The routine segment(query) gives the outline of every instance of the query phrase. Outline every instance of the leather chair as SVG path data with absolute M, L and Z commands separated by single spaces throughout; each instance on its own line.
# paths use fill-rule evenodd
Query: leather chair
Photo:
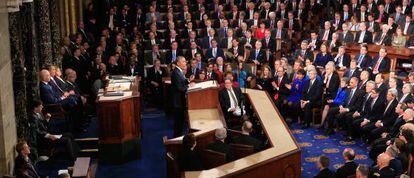
M 216 167 L 217 167 L 226 163 L 226 154 L 218 152 L 212 150 L 206 149 L 207 150 L 203 150 L 203 161 L 208 170 L 209 169 Z
M 168 178 L 177 178 L 181 177 L 180 174 L 179 167 L 177 162 L 170 152 L 168 152 L 166 153 L 167 165 L 167 172 Z
M 250 155 L 254 153 L 254 147 L 250 145 L 236 144 L 231 143 L 230 145 L 236 159 L 239 159 Z

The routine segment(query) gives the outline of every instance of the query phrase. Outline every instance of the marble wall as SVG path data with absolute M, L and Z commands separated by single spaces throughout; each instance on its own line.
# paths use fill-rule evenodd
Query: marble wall
M 10 39 L 8 25 L 9 25 L 8 18 L 8 13 L 5 9 L 7 1 L 0 1 L 0 26 L 3 28 L 0 28 L 0 49 L 0 74 L 1 78 L 0 93 L 0 177 L 6 174 L 10 174 L 12 173 L 14 157 L 15 155 L 14 146 L 17 142 L 16 135 L 16 127 L 15 114 L 13 94 L 12 73 L 12 68 L 10 48 Z

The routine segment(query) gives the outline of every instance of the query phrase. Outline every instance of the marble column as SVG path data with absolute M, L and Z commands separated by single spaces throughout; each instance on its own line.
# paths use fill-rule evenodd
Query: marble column
M 21 19 L 22 41 L 23 51 L 24 55 L 25 63 L 24 63 L 26 71 L 26 92 L 27 102 L 30 103 L 36 98 L 39 98 L 39 91 L 38 87 L 39 81 L 38 75 L 39 67 L 39 62 L 38 43 L 36 40 L 37 38 L 36 23 L 34 19 L 35 14 L 34 3 L 32 2 L 22 3 L 22 5 L 20 8 Z
M 11 57 L 13 76 L 13 82 L 15 106 L 16 111 L 16 118 L 17 134 L 19 138 L 24 138 L 27 134 L 26 130 L 27 130 L 26 124 L 28 120 L 27 116 L 26 87 L 25 69 L 24 62 L 24 58 L 22 42 L 22 33 L 20 24 L 21 22 L 20 16 L 20 12 L 9 12 L 9 25 Z
M 1 78 L 0 91 L 0 177 L 4 174 L 13 174 L 13 169 L 15 153 L 14 147 L 17 141 L 16 132 L 16 125 L 13 94 L 12 72 L 10 48 L 9 23 L 8 17 L 7 6 L 8 1 L 0 0 L 0 56 L 0 74 Z
M 35 19 L 37 23 L 39 45 L 39 48 L 40 66 L 44 66 L 48 64 L 52 64 L 53 63 L 52 48 L 51 27 L 50 22 L 50 13 L 49 0 L 36 0 L 35 3 L 36 15 Z
M 59 26 L 59 12 L 57 2 L 58 4 L 57 0 L 50 0 L 49 4 L 50 8 L 50 23 L 51 33 L 52 45 L 53 63 L 58 66 L 61 67 L 62 61 L 58 59 L 59 53 L 59 49 L 61 45 L 61 36 Z

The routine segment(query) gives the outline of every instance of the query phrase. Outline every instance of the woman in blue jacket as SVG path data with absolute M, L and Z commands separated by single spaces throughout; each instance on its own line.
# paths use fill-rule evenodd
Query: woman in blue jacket
M 287 114 L 286 118 L 290 118 L 292 122 L 293 122 L 297 121 L 298 117 L 299 116 L 297 111 L 300 110 L 300 100 L 302 91 L 306 80 L 305 78 L 306 74 L 305 70 L 301 69 L 299 70 L 298 70 L 296 74 L 296 78 L 293 80 L 292 84 L 287 86 L 291 91 L 290 94 L 285 102 L 287 106 L 284 108 L 288 108 Z
M 330 107 L 334 106 L 338 106 L 342 104 L 346 97 L 348 82 L 349 82 L 349 78 L 345 77 L 343 77 L 340 82 L 340 86 L 339 87 L 336 95 L 334 99 L 329 99 L 325 102 L 327 103 L 324 107 L 324 109 L 322 113 L 321 126 L 322 127 L 323 127 L 325 119 L 326 119 Z

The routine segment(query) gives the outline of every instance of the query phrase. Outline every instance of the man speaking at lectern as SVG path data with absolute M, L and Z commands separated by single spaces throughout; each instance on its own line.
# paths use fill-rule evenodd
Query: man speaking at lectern
M 173 100 L 174 116 L 174 137 L 182 136 L 185 115 L 186 103 L 186 94 L 188 87 L 194 85 L 194 83 L 189 83 L 196 77 L 192 74 L 188 80 L 185 76 L 185 72 L 187 69 L 186 61 L 184 57 L 180 55 L 177 59 L 177 64 L 171 75 L 171 81 L 172 85 L 171 87 Z

